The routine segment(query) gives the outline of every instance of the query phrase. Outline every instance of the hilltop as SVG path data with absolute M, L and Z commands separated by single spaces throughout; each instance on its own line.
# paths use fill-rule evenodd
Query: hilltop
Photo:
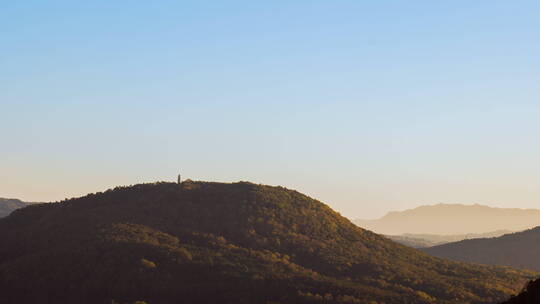
M 166 183 L 144 184 L 118 188 L 56 203 L 36 205 L 14 211 L 9 217 L 0 220 L 0 303 L 98 303 L 146 301 L 151 304 L 188 303 L 344 303 L 492 303 L 503 300 L 518 290 L 532 274 L 507 268 L 472 265 L 439 259 L 393 242 L 386 238 L 356 226 L 324 204 L 293 190 L 243 182 L 231 184 L 187 181 L 181 184 Z
M 495 265 L 503 265 L 523 269 L 528 269 L 536 271 L 540 271 L 540 233 L 540 227 L 536 227 L 525 231 L 509 234 L 495 238 L 489 238 L 466 240 L 423 249 L 426 252 L 432 255 L 459 261 Z
M 422 206 L 410 210 L 390 212 L 381 218 L 374 220 L 353 220 L 354 223 L 363 228 L 371 230 L 377 233 L 391 235 L 399 235 L 407 233 L 412 234 L 428 234 L 446 235 L 475 234 L 490 233 L 499 230 L 519 231 L 531 228 L 539 225 L 540 221 L 540 210 L 532 209 L 496 208 L 480 205 L 442 204 Z

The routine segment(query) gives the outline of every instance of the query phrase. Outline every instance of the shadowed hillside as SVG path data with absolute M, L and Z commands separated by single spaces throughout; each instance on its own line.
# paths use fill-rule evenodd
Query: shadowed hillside
M 515 268 L 528 269 L 540 271 L 540 226 L 536 228 L 516 233 L 509 234 L 496 238 L 490 238 L 466 240 L 423 249 L 426 252 L 432 255 L 459 261 L 479 263 L 483 264 L 511 266 Z
M 7 216 L 12 212 L 17 209 L 25 207 L 29 204 L 31 204 L 32 203 L 28 203 L 18 200 L 19 199 L 14 199 L 0 198 L 0 218 Z
M 354 223 L 363 228 L 371 230 L 377 233 L 389 235 L 399 235 L 407 233 L 412 234 L 426 234 L 449 235 L 490 233 L 499 230 L 504 230 L 519 231 L 532 228 L 540 225 L 540 210 L 534 209 L 517 209 L 495 208 L 479 205 L 439 204 L 438 205 L 422 206 L 412 209 L 399 212 L 390 212 L 382 218 L 374 220 L 353 220 Z
M 509 269 L 464 264 L 442 260 L 395 243 L 374 233 L 359 228 L 323 204 L 297 192 L 283 188 L 244 183 L 226 184 L 188 181 L 180 185 L 169 183 L 145 184 L 120 188 L 58 203 L 37 205 L 18 210 L 8 217 L 0 220 L 0 303 L 108 303 L 112 300 L 124 302 L 145 301 L 151 304 L 186 303 L 491 303 L 504 300 L 522 286 L 530 274 Z
M 540 303 L 540 279 L 533 281 L 529 282 L 523 290 L 518 295 L 514 296 L 510 299 L 502 304 L 536 304 Z

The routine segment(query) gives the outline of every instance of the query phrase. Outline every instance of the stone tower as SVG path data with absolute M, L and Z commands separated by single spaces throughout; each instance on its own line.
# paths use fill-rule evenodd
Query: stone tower
M 181 182 L 181 176 L 182 175 L 178 174 L 177 183 L 180 184 Z

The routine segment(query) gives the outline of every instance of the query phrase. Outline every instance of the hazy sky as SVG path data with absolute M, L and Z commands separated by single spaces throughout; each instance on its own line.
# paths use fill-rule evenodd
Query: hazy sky
M 57 200 L 122 185 L 160 180 L 175 180 L 178 171 L 187 178 L 217 181 L 250 181 L 293 188 L 324 201 L 344 215 L 354 218 L 375 218 L 389 211 L 436 203 L 476 203 L 506 207 L 540 207 L 540 1 L 528 1 L 112 1 L 6 1 L 0 10 L 0 197 L 14 197 L 26 200 Z

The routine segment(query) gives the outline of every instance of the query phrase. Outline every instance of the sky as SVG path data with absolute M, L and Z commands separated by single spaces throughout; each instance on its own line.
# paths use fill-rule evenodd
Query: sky
M 28 1 L 3 2 L 0 12 L 0 197 L 12 197 L 30 201 L 54 201 L 134 183 L 175 180 L 178 173 L 188 179 L 226 182 L 247 181 L 293 188 L 320 200 L 349 218 L 377 218 L 392 210 L 402 210 L 425 204 L 447 203 L 480 204 L 502 207 L 540 208 L 540 25 L 538 1 L 184 1 Z

